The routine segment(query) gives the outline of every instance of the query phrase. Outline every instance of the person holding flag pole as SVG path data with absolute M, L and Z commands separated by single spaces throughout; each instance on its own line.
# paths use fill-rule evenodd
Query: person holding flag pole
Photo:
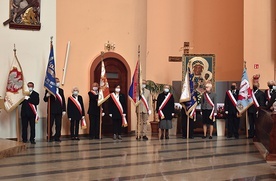
M 100 87 L 97 97 L 98 95 L 98 106 L 100 106 L 100 114 L 98 115 L 102 115 L 100 116 L 99 133 L 99 139 L 102 139 L 102 117 L 105 114 L 102 111 L 102 105 L 110 96 L 109 86 L 108 81 L 106 75 L 106 71 L 103 59 L 104 53 L 105 52 L 101 52 L 101 74 L 100 83 Z M 91 122 L 92 118 L 91 120 L 90 118 L 90 124 Z
M 52 41 L 53 37 L 51 37 L 50 48 L 50 52 L 48 64 L 46 71 L 45 79 L 44 81 L 45 95 L 43 100 L 48 103 L 47 110 L 47 136 L 48 134 L 47 140 L 50 141 L 54 141 L 61 142 L 60 138 L 61 134 L 61 128 L 62 116 L 65 115 L 66 111 L 66 106 L 63 89 L 59 88 L 60 84 L 60 82 L 58 78 L 56 78 L 55 69 L 54 51 Z M 54 123 L 55 121 L 56 128 L 56 132 L 54 137 L 52 137 L 52 127 Z
M 194 124 L 193 124 L 196 119 L 195 120 L 197 102 L 196 97 L 196 93 L 193 86 L 193 76 L 194 76 L 191 72 L 189 68 L 187 68 L 182 89 L 181 97 L 179 102 L 182 103 L 183 106 L 181 110 L 182 116 L 182 138 L 186 139 L 190 138 L 193 139 L 193 134 Z

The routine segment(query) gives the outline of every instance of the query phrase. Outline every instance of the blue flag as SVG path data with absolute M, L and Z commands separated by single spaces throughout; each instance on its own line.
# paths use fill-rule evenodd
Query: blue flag
M 237 105 L 236 107 L 240 114 L 247 110 L 253 103 L 253 92 L 251 88 L 250 89 L 250 84 L 249 82 L 246 68 L 244 68 L 242 77 L 240 87 L 237 103 Z
M 197 106 L 196 93 L 194 89 L 193 82 L 193 74 L 191 74 L 189 67 L 186 72 L 186 73 L 182 89 L 182 93 L 180 99 L 180 103 L 184 103 L 183 104 L 185 108 L 186 113 L 191 117 L 194 115 L 196 106 Z
M 49 54 L 48 66 L 47 66 L 45 78 L 44 83 L 44 88 L 51 94 L 55 96 L 56 94 L 56 86 L 55 71 L 55 67 L 54 52 L 52 43 L 51 42 L 50 56 Z

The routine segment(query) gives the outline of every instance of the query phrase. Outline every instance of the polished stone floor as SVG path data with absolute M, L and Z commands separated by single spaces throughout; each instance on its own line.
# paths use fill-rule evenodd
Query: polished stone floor
M 211 140 L 198 137 L 191 140 L 187 140 L 172 136 L 167 140 L 160 140 L 156 137 L 152 137 L 147 141 L 136 141 L 134 137 L 123 137 L 123 141 L 114 141 L 110 138 L 104 138 L 101 140 L 90 140 L 84 137 L 79 141 L 66 140 L 65 137 L 61 143 L 37 141 L 37 145 L 26 144 L 27 149 L 22 152 L 11 157 L 0 159 L 0 180 L 37 180 L 41 181 L 48 180 L 105 180 L 109 181 L 134 180 L 141 180 L 160 181 L 165 180 L 174 181 L 189 180 L 193 181 L 202 180 L 200 181 L 233 180 L 276 180 L 276 177 L 273 168 L 276 164 L 272 163 L 269 165 L 263 158 L 252 141 L 243 137 L 239 139 L 228 139 L 224 137 L 215 137 Z

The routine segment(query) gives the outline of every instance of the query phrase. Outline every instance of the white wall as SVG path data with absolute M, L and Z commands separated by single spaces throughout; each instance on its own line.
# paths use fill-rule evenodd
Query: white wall
M 44 89 L 43 87 L 45 72 L 48 60 L 50 45 L 49 47 L 50 36 L 54 36 L 54 46 L 55 48 L 56 28 L 56 0 L 42 0 L 41 5 L 41 21 L 42 23 L 40 31 L 20 30 L 9 29 L 9 25 L 3 26 L 3 22 L 9 18 L 9 0 L 2 1 L 0 3 L 0 20 L 1 24 L 0 31 L 0 60 L 1 64 L 0 69 L 0 73 L 1 77 L 0 82 L 0 96 L 3 98 L 5 94 L 6 83 L 8 74 L 13 58 L 13 46 L 16 45 L 18 59 L 21 64 L 26 82 L 32 81 L 35 85 L 35 89 L 40 95 L 40 103 L 38 107 L 38 112 L 41 118 L 46 116 L 46 104 L 42 100 L 44 93 Z M 0 138 L 16 138 L 16 124 L 15 111 L 9 114 L 2 110 L 1 109 L 0 118 Z M 36 125 L 37 138 L 41 138 L 43 133 L 42 128 L 42 120 Z

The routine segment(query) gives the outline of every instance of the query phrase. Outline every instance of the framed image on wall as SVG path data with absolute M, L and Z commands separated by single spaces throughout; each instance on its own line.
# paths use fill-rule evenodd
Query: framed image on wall
M 198 100 L 197 98 L 198 103 L 200 103 L 201 95 L 204 91 L 204 86 L 207 81 L 211 82 L 213 86 L 213 91 L 215 91 L 215 55 L 213 54 L 184 54 L 182 58 L 182 82 L 184 82 L 184 78 L 188 67 L 193 75 L 193 85 L 198 95 Z
M 9 24 L 10 29 L 19 29 L 36 30 L 40 30 L 41 26 L 40 17 L 40 4 L 41 0 L 10 0 L 10 11 L 9 19 L 3 23 L 5 24 L 3 25 Z

